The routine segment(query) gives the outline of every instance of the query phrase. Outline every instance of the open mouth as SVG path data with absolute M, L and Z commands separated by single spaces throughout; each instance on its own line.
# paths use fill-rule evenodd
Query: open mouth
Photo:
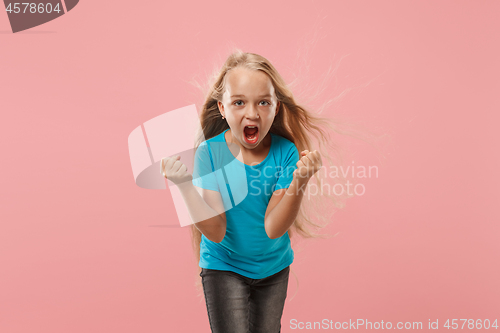
M 257 142 L 258 140 L 259 134 L 258 127 L 256 126 L 246 126 L 244 129 L 244 133 L 245 141 L 250 144 L 253 144 Z

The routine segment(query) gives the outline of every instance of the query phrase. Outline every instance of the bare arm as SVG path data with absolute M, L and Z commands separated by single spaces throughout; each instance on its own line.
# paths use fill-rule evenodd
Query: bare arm
M 302 157 L 297 163 L 297 168 L 293 174 L 293 179 L 288 189 L 282 189 L 275 191 L 268 205 L 265 216 L 265 229 L 269 238 L 273 239 L 278 238 L 284 235 L 294 222 L 298 214 L 306 186 L 310 179 L 322 166 L 321 156 L 318 151 L 309 152 L 309 150 L 305 150 L 300 153 Z
M 210 240 L 217 243 L 222 241 L 225 235 L 226 229 L 226 219 L 225 212 L 220 194 L 219 192 L 198 188 L 193 185 L 191 181 L 177 185 L 182 195 L 187 207 L 192 220 L 199 231 Z
M 265 229 L 269 238 L 273 239 L 281 237 L 285 234 L 296 219 L 302 200 L 305 188 L 310 178 L 300 178 L 294 177 L 290 185 L 287 189 L 281 189 L 274 192 L 266 210 L 265 221 Z
M 187 172 L 187 168 L 183 163 L 179 161 L 180 155 L 170 157 L 163 158 L 160 164 L 160 171 L 164 177 L 171 180 L 178 188 L 188 209 L 192 221 L 201 233 L 210 240 L 214 242 L 221 242 L 225 236 L 226 228 L 226 218 L 224 209 L 222 199 L 218 191 L 202 189 L 194 186 L 192 182 L 193 176 Z

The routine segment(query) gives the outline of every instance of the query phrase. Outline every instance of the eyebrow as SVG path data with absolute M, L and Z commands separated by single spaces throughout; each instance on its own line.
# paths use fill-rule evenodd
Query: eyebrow
M 245 95 L 238 94 L 240 95 L 232 95 L 231 98 L 236 97 L 245 97 Z M 264 95 L 258 96 L 262 98 L 267 97 L 272 97 L 271 95 L 268 94 Z

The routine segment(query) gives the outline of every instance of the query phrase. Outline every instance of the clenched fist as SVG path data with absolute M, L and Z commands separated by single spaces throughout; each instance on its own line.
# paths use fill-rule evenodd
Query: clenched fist
M 170 157 L 162 158 L 161 163 L 160 170 L 162 175 L 177 185 L 189 181 L 193 180 L 192 174 L 187 172 L 187 168 L 180 160 L 180 155 Z
M 301 151 L 301 156 L 300 160 L 296 163 L 297 169 L 293 172 L 294 177 L 308 179 L 312 177 L 316 172 L 322 168 L 322 161 L 320 153 L 316 150 L 310 152 L 307 150 Z

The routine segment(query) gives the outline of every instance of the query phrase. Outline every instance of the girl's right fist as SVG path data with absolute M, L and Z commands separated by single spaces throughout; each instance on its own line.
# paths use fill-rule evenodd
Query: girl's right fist
M 187 167 L 183 163 L 179 161 L 181 156 L 177 155 L 170 157 L 162 158 L 160 168 L 161 173 L 164 177 L 168 179 L 177 185 L 188 181 L 192 181 L 192 175 L 187 172 Z

